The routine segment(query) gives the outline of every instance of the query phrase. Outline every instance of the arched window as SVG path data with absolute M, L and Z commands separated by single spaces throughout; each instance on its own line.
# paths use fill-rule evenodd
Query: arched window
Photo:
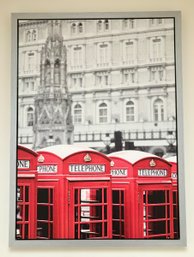
M 108 108 L 106 103 L 101 103 L 99 106 L 99 123 L 107 123 L 108 121 Z
M 153 104 L 153 108 L 154 114 L 153 112 L 154 116 L 154 121 L 163 121 L 164 119 L 164 105 L 163 100 L 160 99 L 156 99 Z
M 74 34 L 76 33 L 76 24 L 74 22 L 71 26 L 71 33 Z
M 130 100 L 130 102 L 129 100 L 126 104 L 126 122 L 136 121 L 135 120 L 135 109 L 134 102 Z
M 77 124 L 81 124 L 82 122 L 82 106 L 80 104 L 76 104 L 74 107 L 73 115 L 74 119 L 74 123 Z
M 79 33 L 82 33 L 83 31 L 83 24 L 81 23 L 78 24 L 78 29 Z
M 34 116 L 34 111 L 32 107 L 29 107 L 27 110 L 27 126 L 29 127 L 33 126 Z

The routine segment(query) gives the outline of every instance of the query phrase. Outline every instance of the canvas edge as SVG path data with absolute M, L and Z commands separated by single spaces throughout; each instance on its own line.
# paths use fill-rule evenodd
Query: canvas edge
M 184 163 L 184 152 L 183 148 L 184 144 L 183 139 L 184 134 L 183 131 L 183 113 L 182 90 L 181 41 L 181 11 L 157 11 L 155 12 L 121 12 L 109 13 L 105 12 L 95 13 L 13 13 L 11 17 L 12 21 L 12 34 L 11 79 L 11 123 L 10 158 L 10 200 L 9 227 L 10 225 L 9 234 L 9 247 L 26 247 L 30 248 L 35 246 L 38 247 L 102 247 L 127 247 L 131 246 L 138 247 L 159 247 L 167 246 L 166 247 L 186 246 L 186 222 L 185 199 Z M 162 17 L 166 18 L 170 17 L 175 19 L 175 39 L 176 45 L 175 49 L 176 59 L 176 77 L 177 87 L 176 91 L 177 103 L 177 111 L 178 117 L 177 121 L 178 139 L 177 137 L 179 152 L 178 151 L 179 172 L 178 176 L 179 182 L 179 193 L 180 219 L 180 240 L 133 240 L 96 240 L 92 241 L 74 240 L 50 240 L 46 241 L 32 240 L 24 240 L 20 241 L 15 239 L 15 224 L 16 216 L 15 218 L 16 199 L 15 201 L 16 193 L 16 173 L 17 137 L 16 139 L 17 133 L 16 127 L 17 121 L 17 45 L 17 23 L 18 19 L 78 19 L 107 18 L 128 18 L 126 17 L 135 18 L 145 18 Z

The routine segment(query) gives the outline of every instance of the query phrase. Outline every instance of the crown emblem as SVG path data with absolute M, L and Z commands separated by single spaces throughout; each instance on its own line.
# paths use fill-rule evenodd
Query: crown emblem
M 44 162 L 45 159 L 43 155 L 40 155 L 38 158 L 38 162 L 40 163 Z
M 114 165 L 114 161 L 111 161 L 110 164 L 111 167 L 115 166 Z
M 150 166 L 152 167 L 156 166 L 156 162 L 152 159 L 150 162 Z
M 87 153 L 84 157 L 84 161 L 86 162 L 90 162 L 91 160 L 91 156 L 88 154 Z

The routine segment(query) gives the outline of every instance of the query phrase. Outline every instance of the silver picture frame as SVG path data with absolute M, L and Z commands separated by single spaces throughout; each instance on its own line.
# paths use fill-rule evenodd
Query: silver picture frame
M 108 13 L 104 12 L 98 13 L 13 13 L 11 18 L 12 20 L 12 56 L 11 87 L 11 107 L 12 111 L 11 116 L 11 146 L 10 161 L 11 165 L 10 176 L 10 208 L 9 241 L 10 247 L 26 247 L 30 248 L 35 247 L 65 247 L 69 248 L 74 247 L 80 248 L 95 247 L 101 247 L 105 248 L 112 247 L 159 247 L 165 246 L 166 247 L 186 246 L 186 208 L 185 203 L 184 152 L 184 146 L 183 111 L 182 92 L 183 88 L 182 84 L 181 49 L 181 12 L 179 11 L 163 12 L 122 12 Z M 18 61 L 19 51 L 18 47 L 20 34 L 19 33 L 18 22 L 21 20 L 71 20 L 114 19 L 158 19 L 161 18 L 172 18 L 174 21 L 174 39 L 175 69 L 176 101 L 176 116 L 177 114 L 176 127 L 177 131 L 176 136 L 178 152 L 178 183 L 179 205 L 179 219 L 180 239 L 164 240 L 153 239 L 147 240 L 143 239 L 109 240 L 57 240 L 17 240 L 15 236 L 16 226 L 16 217 L 17 171 L 17 155 L 18 133 L 18 84 Z

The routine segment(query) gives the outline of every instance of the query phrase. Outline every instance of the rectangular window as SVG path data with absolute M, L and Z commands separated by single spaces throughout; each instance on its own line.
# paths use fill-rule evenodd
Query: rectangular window
M 82 48 L 80 47 L 75 47 L 73 50 L 73 66 L 77 68 L 81 68 L 83 64 L 82 53 Z
M 35 57 L 34 53 L 28 53 L 28 67 L 27 67 L 29 72 L 33 72 L 35 67 Z
M 104 44 L 103 44 L 99 46 L 99 64 L 102 65 L 107 65 L 109 61 L 108 58 L 108 45 Z
M 28 127 L 33 126 L 33 122 L 34 120 L 33 115 L 34 117 L 33 112 L 28 112 L 27 115 L 27 125 Z
M 157 39 L 153 39 L 153 47 L 152 51 L 153 51 L 152 55 L 153 57 L 153 61 L 161 61 L 162 55 L 162 42 L 160 38 L 155 38 Z
M 162 24 L 163 22 L 163 21 L 160 17 L 158 20 L 158 24 Z
M 104 76 L 105 84 L 106 85 L 108 85 L 108 75 L 106 75 Z
M 131 83 L 134 83 L 135 81 L 135 73 L 133 72 L 131 72 Z
M 134 121 L 135 120 L 134 111 L 134 106 L 127 106 L 126 109 L 126 121 L 129 122 Z
M 155 70 L 151 70 L 150 73 L 150 81 L 155 81 L 156 77 L 156 71 Z
M 31 91 L 34 91 L 35 87 L 35 85 L 33 81 L 31 83 Z
M 133 29 L 135 24 L 135 20 L 134 19 L 130 19 L 129 22 L 130 28 Z
M 129 81 L 129 74 L 128 73 L 124 73 L 123 78 L 124 83 L 128 83 Z
M 75 109 L 74 112 L 74 123 L 77 124 L 81 124 L 82 122 L 82 110 L 80 109 Z
M 83 87 L 83 79 L 81 78 L 79 78 L 79 87 Z
M 100 109 L 99 112 L 99 123 L 107 123 L 107 109 Z
M 163 72 L 163 70 L 159 70 L 158 72 L 159 76 L 159 80 L 162 81 L 163 81 L 164 70 Z
M 73 78 L 73 86 L 76 87 L 77 83 L 77 79 L 75 78 Z

